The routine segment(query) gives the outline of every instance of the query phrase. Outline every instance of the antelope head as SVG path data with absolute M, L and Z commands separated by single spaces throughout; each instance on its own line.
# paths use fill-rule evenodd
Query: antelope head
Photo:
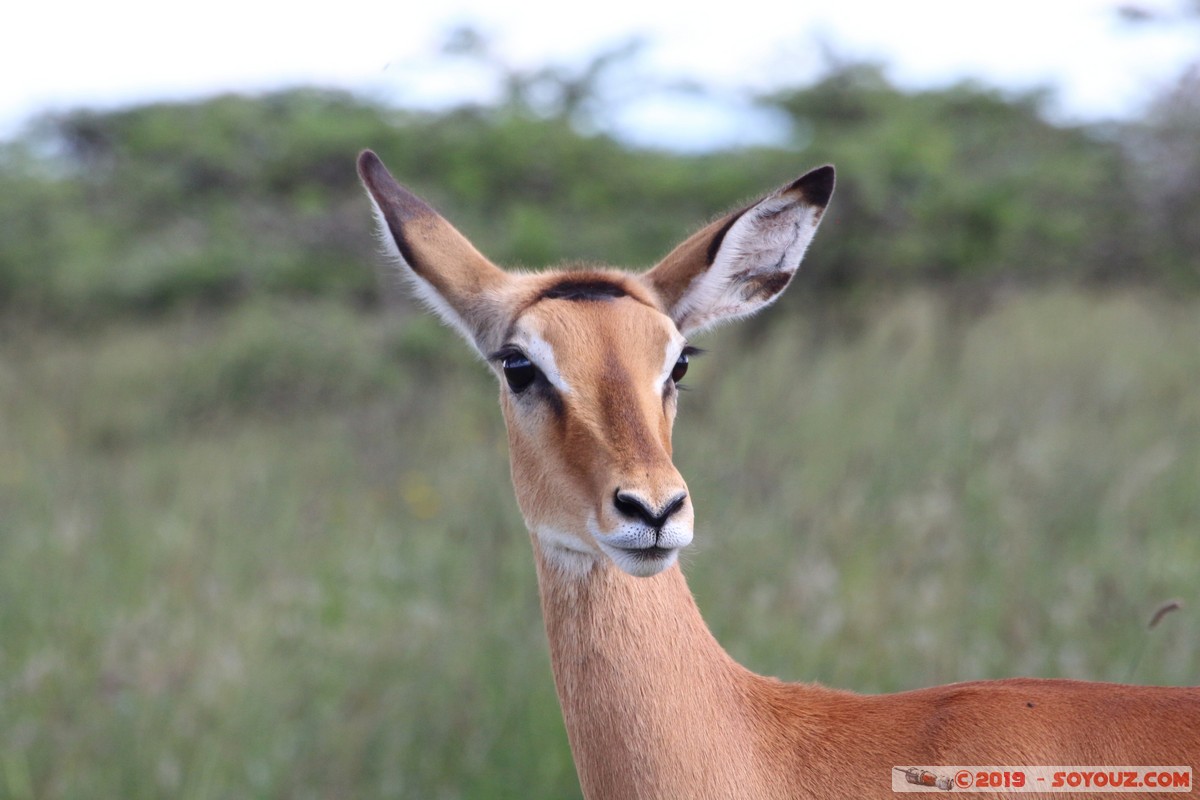
M 374 206 L 384 244 L 420 297 L 446 322 L 458 330 L 496 372 L 509 441 L 512 478 L 524 520 L 545 560 L 566 572 L 585 572 L 605 558 L 633 576 L 651 576 L 669 568 L 692 539 L 694 512 L 686 484 L 672 462 L 672 433 L 679 385 L 694 351 L 687 339 L 717 324 L 750 315 L 777 299 L 794 276 L 835 186 L 833 167 L 820 167 L 751 205 L 715 221 L 688 238 L 654 267 L 640 274 L 606 269 L 578 269 L 525 273 L 505 271 L 491 263 L 430 206 L 397 183 L 374 152 L 365 151 L 357 168 Z

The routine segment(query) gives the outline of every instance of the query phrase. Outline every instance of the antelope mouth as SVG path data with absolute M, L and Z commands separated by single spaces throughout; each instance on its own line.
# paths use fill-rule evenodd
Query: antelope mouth
M 670 567 L 676 562 L 680 548 L 669 548 L 656 546 L 640 548 L 615 547 L 607 548 L 609 556 L 619 569 L 635 577 L 649 577 L 659 574 Z
M 600 532 L 594 521 L 589 521 L 589 529 L 600 549 L 620 570 L 636 577 L 649 577 L 664 571 L 676 563 L 680 550 L 691 542 L 692 536 L 691 526 L 670 526 L 663 530 L 628 525 L 612 533 L 606 534 Z
M 665 548 L 656 545 L 644 548 L 618 548 L 628 556 L 636 560 L 649 561 L 653 561 L 668 558 L 674 555 L 678 552 L 678 548 Z

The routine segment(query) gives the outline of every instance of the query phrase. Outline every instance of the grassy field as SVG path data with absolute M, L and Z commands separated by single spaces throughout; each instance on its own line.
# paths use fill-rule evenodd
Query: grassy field
M 183 315 L 72 334 L 0 324 L 0 798 L 561 798 L 579 795 L 548 667 L 527 537 L 512 498 L 495 383 L 452 334 L 412 311 L 385 316 L 316 303 L 248 305 L 221 316 Z M 689 378 L 676 431 L 677 460 L 697 502 L 696 546 L 684 557 L 694 590 L 715 634 L 739 660 L 760 672 L 874 693 L 975 678 L 1029 675 L 1180 684 L 1200 682 L 1200 302 L 1138 294 L 1018 293 L 968 314 L 936 296 L 913 292 L 850 315 L 773 309 L 768 320 L 711 335 Z M 1148 631 L 1154 609 L 1174 598 L 1185 606 Z

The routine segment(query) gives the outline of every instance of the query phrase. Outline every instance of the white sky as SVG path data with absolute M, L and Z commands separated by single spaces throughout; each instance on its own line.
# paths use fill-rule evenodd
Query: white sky
M 884 60 L 892 78 L 907 86 L 940 85 L 968 76 L 1015 90 L 1050 83 L 1058 88 L 1060 114 L 1071 119 L 1128 114 L 1200 52 L 1200 24 L 1123 27 L 1114 11 L 1120 0 L 1007 0 L 985 3 L 968 0 L 769 0 L 753 3 L 616 0 L 581 4 L 550 0 L 389 0 L 342 0 L 337 3 L 219 0 L 196 4 L 143 0 L 68 0 L 58 3 L 18 0 L 4 14 L 4 33 L 0 38 L 0 136 L 10 134 L 22 120 L 41 110 L 83 105 L 105 107 L 163 98 L 173 99 L 306 83 L 361 89 L 392 101 L 432 103 L 484 94 L 478 72 L 452 68 L 432 57 L 448 28 L 469 21 L 494 36 L 503 56 L 515 63 L 534 67 L 548 59 L 570 62 L 639 33 L 651 39 L 641 62 L 645 70 L 674 78 L 693 78 L 727 88 L 793 85 L 816 74 L 821 64 L 819 41 L 827 42 L 841 55 Z M 629 112 L 630 125 L 652 128 L 678 112 L 676 130 L 716 125 L 718 138 L 749 135 L 734 122 L 668 105 Z M 1140 0 L 1143 7 L 1176 10 L 1183 0 Z

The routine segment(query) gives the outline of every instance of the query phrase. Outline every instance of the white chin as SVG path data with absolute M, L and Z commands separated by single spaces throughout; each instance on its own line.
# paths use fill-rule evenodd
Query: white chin
M 648 550 L 634 550 L 611 547 L 602 548 L 621 570 L 635 577 L 650 577 L 660 573 L 675 564 L 678 558 L 679 549 L 672 549 L 652 548 Z

